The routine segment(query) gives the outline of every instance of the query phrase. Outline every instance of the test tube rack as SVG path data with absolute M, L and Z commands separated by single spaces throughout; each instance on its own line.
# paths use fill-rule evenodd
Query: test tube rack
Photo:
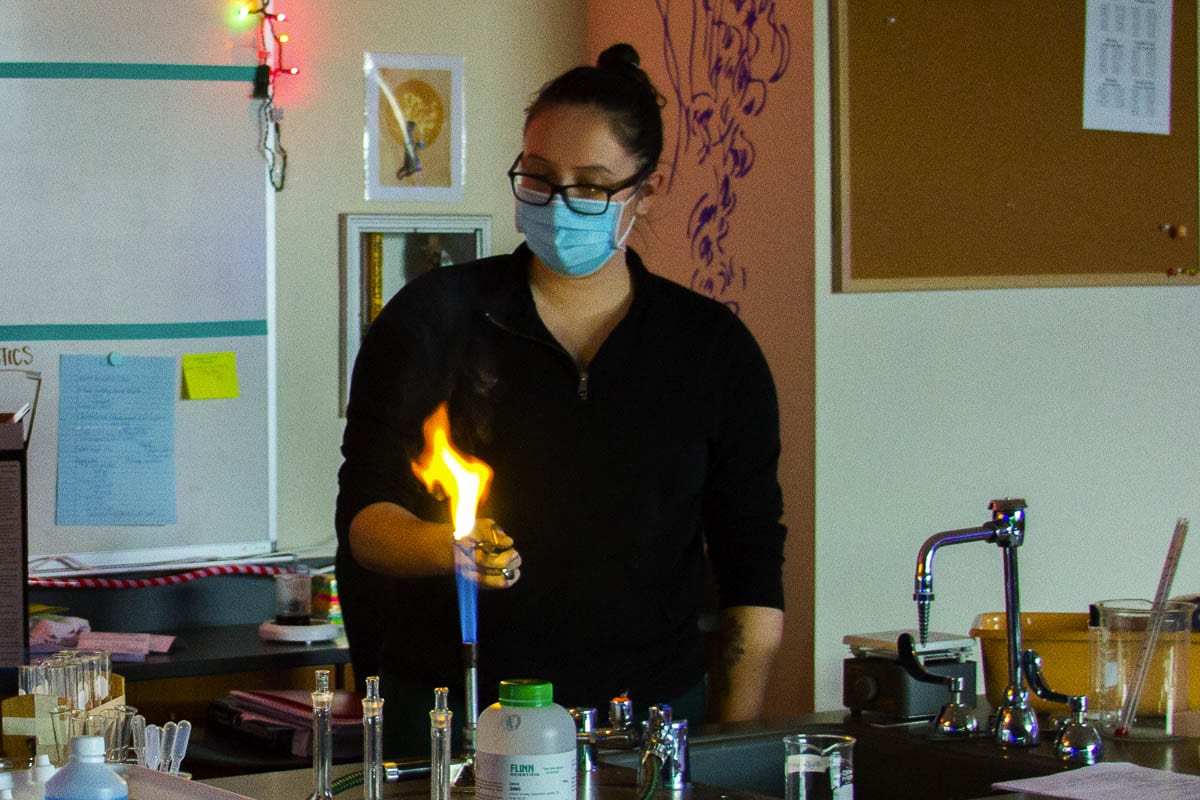
M 25 694 L 12 697 L 0 701 L 0 737 L 3 743 L 3 754 L 10 759 L 31 759 L 39 753 L 53 753 L 55 743 L 51 714 L 57 706 L 57 698 L 46 695 Z M 113 673 L 109 677 L 110 699 L 88 713 L 99 713 L 105 709 L 125 704 L 125 682 L 123 676 Z

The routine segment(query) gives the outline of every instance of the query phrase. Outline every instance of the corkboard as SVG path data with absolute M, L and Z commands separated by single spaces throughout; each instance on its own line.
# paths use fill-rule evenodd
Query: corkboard
M 1085 3 L 1036 0 L 954 3 L 937 0 L 832 0 L 834 287 L 844 292 L 931 289 L 1106 285 L 1197 284 L 1198 191 L 1196 3 L 1174 2 L 1171 69 L 1171 125 L 1169 135 L 1083 130 Z

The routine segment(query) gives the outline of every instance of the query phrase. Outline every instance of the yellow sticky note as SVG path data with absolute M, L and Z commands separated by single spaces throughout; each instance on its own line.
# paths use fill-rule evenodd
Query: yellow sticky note
M 221 352 L 217 353 L 187 354 L 182 356 L 183 383 L 183 393 L 184 399 L 198 400 L 203 399 L 231 399 L 239 397 L 239 391 L 236 364 L 236 354 L 232 352 Z

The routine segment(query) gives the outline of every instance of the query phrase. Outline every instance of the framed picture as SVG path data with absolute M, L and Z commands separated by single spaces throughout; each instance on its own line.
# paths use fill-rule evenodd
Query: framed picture
M 342 350 L 340 362 L 340 415 L 344 416 L 348 399 L 350 376 L 363 336 L 387 301 L 409 281 L 434 268 L 481 258 L 491 253 L 491 218 L 486 216 L 457 216 L 364 214 L 343 214 L 339 217 L 342 276 Z
M 463 193 L 464 109 L 463 88 L 464 58 L 459 56 L 418 56 L 366 53 L 364 57 L 365 93 L 365 199 L 373 200 L 459 201 Z

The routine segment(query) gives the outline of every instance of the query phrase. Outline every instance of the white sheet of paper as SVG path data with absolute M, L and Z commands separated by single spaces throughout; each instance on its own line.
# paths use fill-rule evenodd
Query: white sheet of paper
M 1086 10 L 1083 129 L 1091 129 L 1169 135 L 1170 129 L 1172 17 L 1174 0 L 1088 0 Z
M 1193 800 L 1200 795 L 1200 776 L 1195 776 L 1148 768 L 1124 762 L 1107 762 L 1042 777 L 994 783 L 992 789 L 1034 794 L 1071 800 L 1128 800 L 1132 798 L 1154 798 L 1158 800 Z

